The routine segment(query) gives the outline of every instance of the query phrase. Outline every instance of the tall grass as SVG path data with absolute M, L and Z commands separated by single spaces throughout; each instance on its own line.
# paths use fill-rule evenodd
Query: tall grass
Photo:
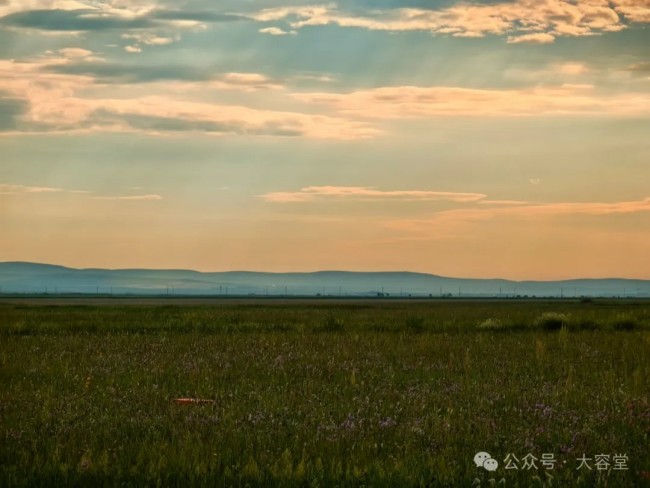
M 127 486 L 470 486 L 477 483 L 531 486 L 553 479 L 552 486 L 640 486 L 650 466 L 648 444 L 650 428 L 648 307 L 609 304 L 439 302 L 414 304 L 301 306 L 83 307 L 0 306 L 0 486 L 122 485 Z M 561 464 L 553 473 L 540 469 L 487 472 L 473 465 L 474 453 L 485 450 L 502 464 L 505 454 L 554 453 Z M 577 471 L 576 459 L 583 455 L 626 453 L 629 459 L 627 471 Z M 535 321 L 551 312 L 567 317 L 559 330 L 549 330 Z M 214 403 L 178 405 L 173 400 L 180 397 L 210 398 Z M 595 330 L 584 330 L 577 324 L 596 323 Z M 635 327 L 616 327 L 623 317 Z

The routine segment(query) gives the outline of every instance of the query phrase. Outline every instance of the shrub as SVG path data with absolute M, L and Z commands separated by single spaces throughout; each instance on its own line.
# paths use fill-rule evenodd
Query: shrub
M 568 324 L 568 315 L 555 312 L 546 312 L 537 317 L 534 322 L 534 326 L 541 329 L 546 330 L 559 330 L 563 327 L 566 327 Z
M 615 330 L 619 330 L 628 331 L 637 329 L 639 326 L 638 322 L 634 320 L 634 319 L 627 315 L 623 314 L 624 315 L 618 315 L 613 321 L 612 325 Z
M 493 318 L 488 318 L 477 325 L 477 329 L 484 330 L 500 330 L 504 328 L 504 324 L 500 320 Z

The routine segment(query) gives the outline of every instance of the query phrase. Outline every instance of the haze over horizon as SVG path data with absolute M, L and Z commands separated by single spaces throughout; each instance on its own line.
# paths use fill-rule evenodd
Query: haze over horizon
M 32 295 L 64 295 L 69 294 L 108 295 L 231 296 L 270 296 L 405 297 L 432 297 L 550 298 L 607 297 L 642 298 L 650 297 L 650 280 L 612 279 L 581 279 L 558 281 L 516 281 L 500 279 L 477 279 L 408 272 L 372 272 L 322 271 L 302 273 L 271 273 L 251 271 L 200 272 L 194 270 L 164 269 L 80 269 L 36 263 L 14 262 L 0 262 L 0 292 L 5 294 Z
M 515 282 L 554 282 L 578 280 L 631 280 L 650 281 L 650 278 L 629 278 L 617 276 L 604 276 L 588 277 L 576 276 L 567 278 L 540 280 L 523 278 L 519 279 L 512 279 L 495 276 L 482 277 L 470 276 L 443 275 L 439 273 L 405 269 L 389 269 L 385 270 L 359 269 L 315 269 L 300 271 L 262 271 L 254 269 L 199 269 L 176 267 L 110 267 L 88 266 L 70 266 L 58 263 L 45 263 L 25 261 L 0 261 L 0 269 L 2 265 L 13 264 L 42 267 L 64 268 L 76 271 L 91 271 L 96 270 L 112 272 L 130 271 L 177 272 L 193 272 L 207 274 L 247 273 L 256 274 L 280 274 L 284 275 L 295 274 L 318 274 L 322 273 L 363 274 L 392 274 L 423 275 L 444 278 L 472 280 L 503 280 Z
M 496 0 L 491 2 L 364 0 L 274 2 L 133 0 L 0 1 L 0 261 L 43 262 L 79 268 L 121 268 L 305 272 L 321 270 L 419 272 L 451 277 L 550 280 L 581 278 L 650 279 L 650 60 L 648 54 L 650 7 L 647 0 Z

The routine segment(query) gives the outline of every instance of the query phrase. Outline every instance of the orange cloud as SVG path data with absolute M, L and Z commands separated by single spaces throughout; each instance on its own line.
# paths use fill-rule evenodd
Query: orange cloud
M 449 87 L 426 87 L 408 86 L 384 87 L 345 93 L 297 93 L 292 96 L 304 102 L 331 106 L 342 113 L 371 118 L 411 118 L 435 116 L 514 116 L 579 114 L 646 115 L 650 112 L 650 95 L 642 93 L 637 93 L 610 95 L 600 95 L 589 85 L 566 84 L 561 86 L 495 90 Z
M 572 215 L 591 215 L 596 216 L 650 212 L 650 197 L 641 200 L 618 202 L 566 202 L 539 204 L 534 204 L 516 201 L 510 202 L 482 200 L 478 203 L 486 206 L 447 210 L 439 212 L 428 218 L 420 219 L 407 219 L 393 220 L 386 223 L 388 227 L 407 231 L 428 233 L 433 229 L 458 229 L 474 222 L 483 221 L 503 217 L 526 218 L 567 216 Z
M 92 197 L 92 199 L 97 200 L 105 200 L 128 201 L 149 201 L 162 200 L 163 198 L 162 196 L 155 194 L 147 194 L 145 195 L 118 196 L 102 196 Z
M 286 31 L 282 29 L 275 27 L 266 27 L 268 28 L 263 28 L 258 31 L 261 33 L 275 36 L 296 35 L 298 33 L 295 31 Z
M 539 32 L 541 33 L 537 33 L 515 36 L 509 36 L 506 43 L 522 43 L 527 42 L 540 44 L 544 44 L 553 43 L 555 39 L 553 35 L 543 32 Z
M 580 36 L 625 29 L 621 16 L 629 22 L 649 22 L 650 10 L 646 0 L 614 0 L 611 5 L 608 1 L 586 0 L 575 2 L 567 0 L 518 0 L 518 1 L 486 4 L 474 3 L 460 3 L 441 9 L 400 8 L 391 10 L 373 11 L 371 15 L 355 14 L 340 11 L 335 4 L 312 6 L 278 7 L 265 9 L 250 16 L 256 20 L 262 22 L 286 20 L 292 28 L 297 29 L 307 26 L 315 26 L 333 24 L 342 27 L 352 27 L 382 31 L 428 31 L 434 34 L 449 34 L 462 37 L 481 37 L 489 34 L 494 35 L 511 34 L 507 42 L 552 42 L 556 36 Z
M 0 60 L 0 90 L 25 101 L 29 111 L 20 117 L 19 131 L 4 132 L 13 135 L 38 132 L 136 132 L 156 135 L 186 132 L 194 132 L 216 135 L 234 134 L 243 135 L 296 136 L 320 139 L 353 139 L 373 137 L 381 132 L 365 123 L 340 117 L 264 109 L 185 100 L 179 97 L 179 85 L 201 87 L 198 83 L 183 84 L 179 82 L 157 85 L 153 95 L 119 98 L 103 98 L 99 95 L 84 96 L 89 89 L 102 86 L 92 76 L 77 74 L 59 74 L 42 69 L 54 63 L 67 63 L 69 59 L 48 57 L 28 62 Z M 263 75 L 248 73 L 227 73 L 216 81 L 206 83 L 203 88 L 208 89 L 214 84 L 243 87 L 244 91 L 251 88 L 274 87 L 274 82 Z M 113 84 L 112 90 L 120 89 L 120 84 Z
M 444 200 L 458 202 L 475 202 L 484 198 L 485 194 L 411 190 L 397 190 L 389 191 L 376 189 L 372 187 L 351 187 L 329 186 L 309 186 L 295 192 L 272 192 L 259 196 L 267 201 L 278 203 L 306 202 L 327 199 L 378 200 L 426 201 L 437 201 Z
M 107 16 L 113 16 L 123 18 L 134 18 L 152 11 L 157 7 L 157 2 L 149 0 L 110 0 L 101 2 L 90 0 L 6 0 L 0 4 L 0 15 L 4 16 L 13 13 L 34 10 L 89 10 L 88 17 Z
M 650 22 L 650 1 L 646 0 L 613 0 L 617 12 L 624 16 L 632 22 L 645 23 Z
M 59 188 L 45 187 L 38 187 L 21 185 L 7 184 L 0 184 L 0 195 L 12 195 L 28 193 L 45 193 L 60 192 L 65 191 Z

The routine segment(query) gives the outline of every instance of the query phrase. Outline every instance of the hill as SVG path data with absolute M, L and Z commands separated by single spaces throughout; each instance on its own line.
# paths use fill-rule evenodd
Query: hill
M 579 279 L 559 281 L 516 281 L 501 279 L 473 279 L 446 277 L 416 272 L 373 272 L 321 271 L 305 273 L 275 273 L 244 271 L 210 272 L 176 269 L 78 269 L 55 265 L 24 262 L 1 262 L 0 267 L 0 293 L 59 293 L 159 295 L 267 295 L 376 296 L 460 296 L 469 297 L 492 296 L 510 297 L 519 296 L 542 297 L 605 296 L 650 297 L 650 280 L 614 279 Z

